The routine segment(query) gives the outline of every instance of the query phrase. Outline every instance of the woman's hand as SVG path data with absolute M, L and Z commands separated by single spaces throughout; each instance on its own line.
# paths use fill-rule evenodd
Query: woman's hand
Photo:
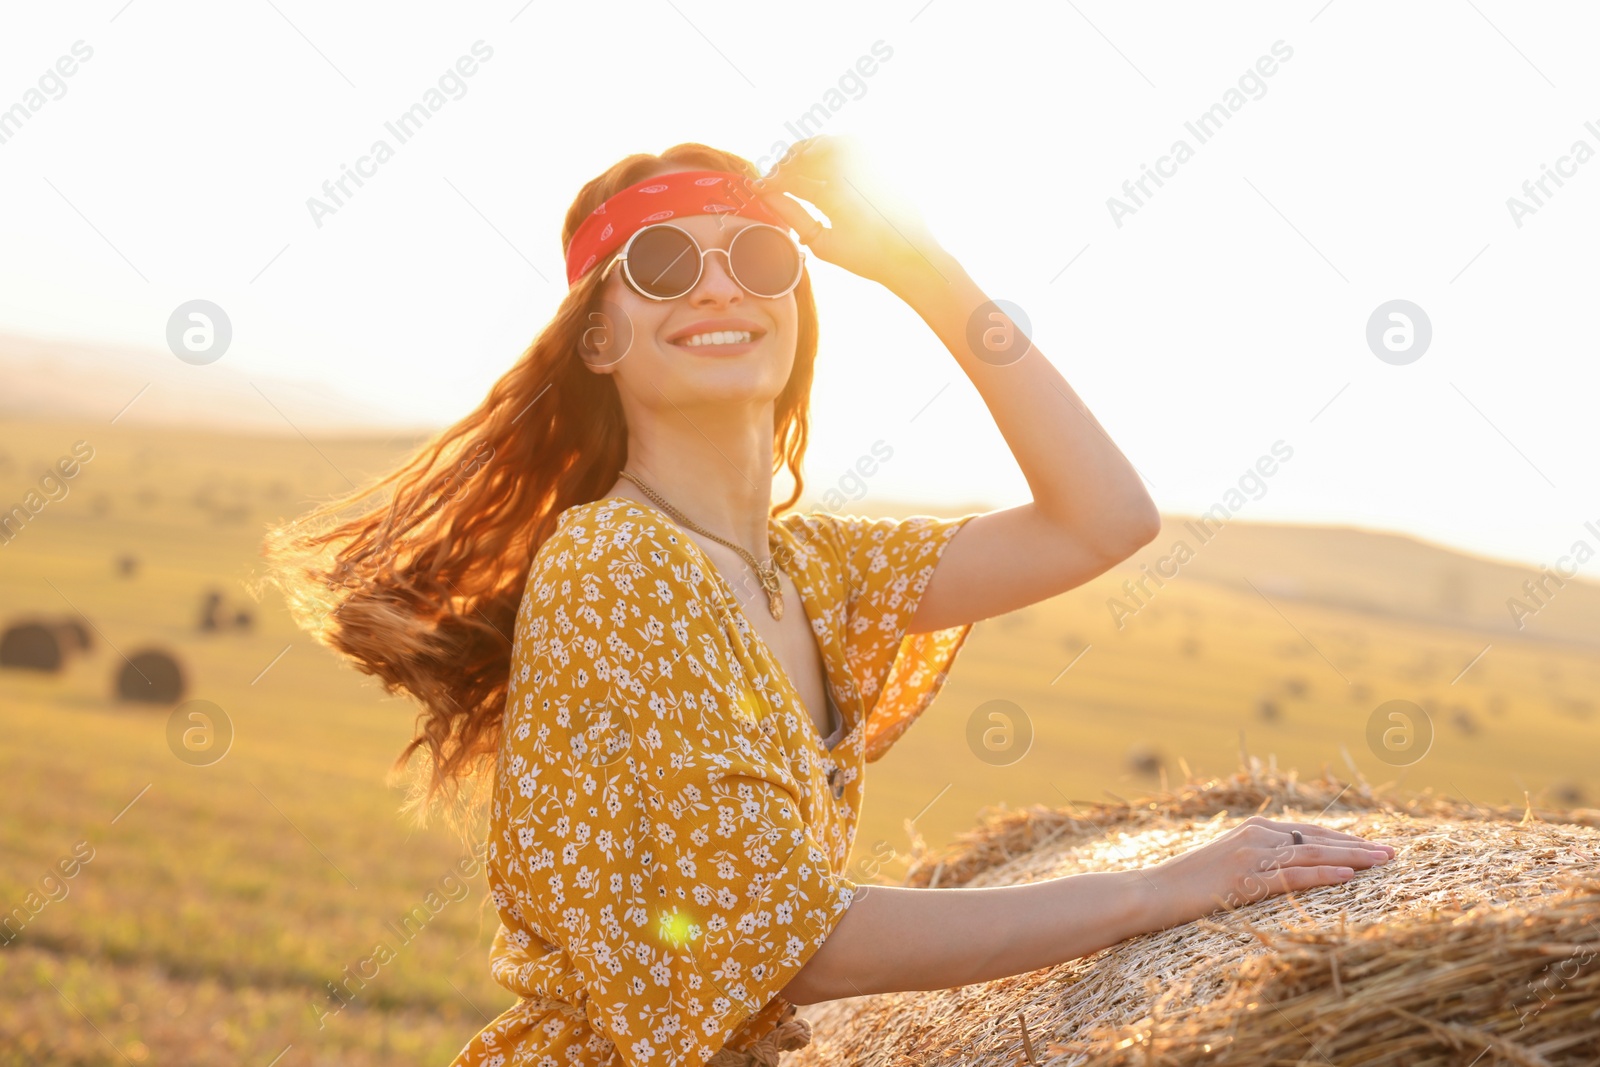
M 902 294 L 915 285 L 944 280 L 941 263 L 948 256 L 929 232 L 916 209 L 872 171 L 858 140 L 848 136 L 820 135 L 795 143 L 758 186 L 761 202 L 785 220 L 814 255 Z M 827 225 L 813 238 L 817 222 L 785 192 L 809 202 L 827 218 Z
M 1254 815 L 1211 842 L 1144 870 L 1162 898 L 1155 904 L 1163 928 L 1194 919 L 1224 907 L 1235 907 L 1276 894 L 1345 882 L 1357 872 L 1389 861 L 1396 854 L 1392 846 L 1370 843 L 1357 836 L 1307 823 L 1275 821 Z M 1293 844 L 1291 832 L 1300 830 L 1304 844 Z

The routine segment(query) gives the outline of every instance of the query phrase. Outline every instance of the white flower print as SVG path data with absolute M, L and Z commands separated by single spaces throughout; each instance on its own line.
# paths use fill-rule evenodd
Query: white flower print
M 819 512 L 781 515 L 772 525 L 825 662 L 827 686 L 845 717 L 845 729 L 823 761 L 797 695 L 728 596 L 732 589 L 666 514 L 630 500 L 610 498 L 566 509 L 534 556 L 517 614 L 507 709 L 517 720 L 504 735 L 490 830 L 490 897 L 502 924 L 490 960 L 495 978 L 520 1000 L 466 1044 L 450 1067 L 504 1067 L 509 1061 L 551 1067 L 676 1067 L 703 1061 L 733 1038 L 754 1039 L 774 1027 L 785 1004 L 779 992 L 825 939 L 854 897 L 846 869 L 866 764 L 881 755 L 935 697 L 971 625 L 921 635 L 904 632 L 942 551 L 966 519 L 870 519 Z M 628 725 L 620 753 L 601 743 L 620 723 Z M 826 773 L 842 768 L 846 794 L 834 799 Z M 575 1013 L 559 1007 L 579 990 L 591 1003 Z M 616 708 L 606 720 L 590 710 Z

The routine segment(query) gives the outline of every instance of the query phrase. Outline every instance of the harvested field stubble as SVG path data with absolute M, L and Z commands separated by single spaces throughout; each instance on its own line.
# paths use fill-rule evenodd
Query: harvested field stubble
M 1511 809 L 1428 795 L 1403 798 L 1327 775 L 1309 782 L 1250 756 L 1238 772 L 1121 804 L 1086 803 L 993 813 L 946 849 L 914 852 L 907 886 L 972 887 L 1026 883 L 1074 873 L 1148 866 L 1202 844 L 1250 815 L 1325 825 L 1395 846 L 1396 858 L 1341 885 L 1277 896 L 1122 942 L 1084 958 L 1022 975 L 955 989 L 863 996 L 802 1008 L 814 1036 L 807 1047 L 784 1055 L 783 1065 L 1018 1065 L 1357 1064 L 1378 1067 L 1600 1064 L 1600 811 Z

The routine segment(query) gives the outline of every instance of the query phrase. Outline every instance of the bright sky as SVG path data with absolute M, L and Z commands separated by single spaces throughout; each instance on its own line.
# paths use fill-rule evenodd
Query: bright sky
M 564 288 L 559 224 L 578 187 L 625 154 L 693 140 L 724 147 L 761 163 L 814 105 L 829 113 L 820 132 L 856 134 L 986 293 L 1024 308 L 1036 343 L 1084 398 L 1169 512 L 1205 510 L 1281 439 L 1294 452 L 1237 517 L 1387 528 L 1538 566 L 1600 541 L 1594 426 L 1600 372 L 1594 322 L 1600 169 L 1600 78 L 1591 55 L 1600 13 L 1581 3 L 1250 4 L 814 3 L 789 11 L 707 0 L 643 0 L 597 8 L 544 1 L 407 5 L 106 0 L 99 3 L 0 7 L 0 251 L 0 330 L 164 347 L 168 316 L 193 298 L 220 304 L 233 324 L 226 364 L 245 373 L 312 380 L 411 418 L 444 424 L 466 414 L 548 320 Z M 881 441 L 894 451 L 849 510 L 871 513 L 874 498 L 1004 506 L 1029 500 L 1027 487 L 976 391 L 922 321 L 879 286 L 812 260 L 822 331 L 807 479 L 820 491 Z M 1393 300 L 1411 301 L 1432 323 L 1429 348 L 1405 365 L 1381 361 L 1368 345 L 1368 319 Z M 306 204 L 382 137 L 395 151 L 319 228 Z M 443 103 L 403 145 L 384 125 L 441 87 Z M 1136 199 L 1123 191 L 1149 168 L 1164 175 Z

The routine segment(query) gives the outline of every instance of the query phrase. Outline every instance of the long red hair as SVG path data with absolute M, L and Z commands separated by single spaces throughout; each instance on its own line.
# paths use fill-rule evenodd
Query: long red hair
M 261 547 L 268 571 L 257 584 L 280 588 L 296 625 L 382 683 L 386 692 L 408 694 L 419 703 L 414 736 L 393 764 L 391 780 L 423 749 L 424 770 L 412 776 L 403 809 L 423 826 L 439 800 L 448 822 L 465 839 L 491 791 L 509 679 L 514 623 L 532 559 L 566 508 L 597 499 L 611 487 L 627 456 L 628 431 L 613 377 L 586 369 L 579 343 L 599 304 L 600 269 L 592 269 L 563 298 L 553 318 L 469 415 L 431 437 L 395 470 L 349 493 L 329 499 L 301 518 L 269 530 Z M 799 500 L 818 330 L 809 274 L 795 288 L 799 325 L 793 369 L 775 404 L 775 475 L 787 466 L 795 485 L 789 498 L 771 509 L 780 514 Z M 704 167 L 760 178 L 750 161 L 699 143 L 684 143 L 658 154 L 630 154 L 584 186 L 567 210 L 561 237 L 564 251 L 583 219 L 614 193 L 667 169 Z M 393 494 L 374 502 L 367 498 L 390 486 Z

